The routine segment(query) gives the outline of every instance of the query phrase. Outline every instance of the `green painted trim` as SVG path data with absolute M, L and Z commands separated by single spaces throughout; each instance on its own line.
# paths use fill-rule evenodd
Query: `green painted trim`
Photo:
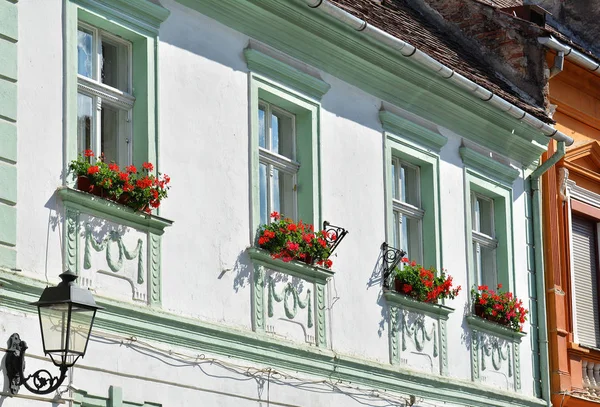
M 17 43 L 8 40 L 0 36 L 0 76 L 12 81 L 17 81 Z
M 469 276 L 469 281 L 476 285 L 477 279 L 475 272 L 473 255 L 471 205 L 471 192 L 475 191 L 494 200 L 494 222 L 498 246 L 496 250 L 496 268 L 499 283 L 503 284 L 503 288 L 516 294 L 515 289 L 514 259 L 513 217 L 513 195 L 512 188 L 502 183 L 498 182 L 468 168 L 465 168 L 466 187 L 465 192 L 465 229 L 467 248 Z
M 500 163 L 493 159 L 471 149 L 467 147 L 463 146 L 458 149 L 464 164 L 486 175 L 504 182 L 510 185 L 519 177 L 520 173 L 518 169 Z
M 455 309 L 439 304 L 435 304 L 427 303 L 415 300 L 409 297 L 390 290 L 384 290 L 383 294 L 385 299 L 390 304 L 407 310 L 424 314 L 436 319 L 440 319 L 447 320 L 449 316 Z
M 331 86 L 322 80 L 299 70 L 281 61 L 252 48 L 245 48 L 244 54 L 249 70 L 273 79 L 284 84 L 296 89 L 301 92 L 318 100 L 329 90 Z
M 505 113 L 491 108 L 488 104 L 402 56 L 395 50 L 380 43 L 375 44 L 364 34 L 342 24 L 307 6 L 304 1 L 252 0 L 177 0 L 177 1 L 234 29 L 355 86 L 374 96 L 422 117 L 528 166 L 544 152 L 549 139 L 540 132 Z
M 0 118 L 0 159 L 12 163 L 16 163 L 17 159 L 17 127 L 15 123 L 4 121 Z
M 427 399 L 473 407 L 544 406 L 544 401 L 518 393 L 499 390 L 465 380 L 428 374 L 366 360 L 317 347 L 288 342 L 260 333 L 248 332 L 184 317 L 153 308 L 136 306 L 96 296 L 97 303 L 106 309 L 97 314 L 94 329 L 128 335 L 187 348 L 191 350 L 229 357 L 279 369 L 283 369 L 333 380 L 344 380 L 360 386 L 367 386 L 403 395 L 413 395 Z M 37 309 L 29 304 L 37 300 L 48 283 L 24 277 L 16 273 L 0 271 L 0 304 L 4 308 L 35 314 Z
M 399 116 L 382 108 L 378 114 L 384 130 L 386 131 L 408 139 L 426 148 L 435 152 L 439 152 L 443 146 L 447 143 L 447 137 L 435 132 Z
M 165 21 L 170 14 L 169 10 L 159 5 L 147 0 L 71 0 L 86 8 L 92 9 L 99 14 L 109 18 L 128 21 L 128 23 L 137 26 L 137 28 L 149 31 L 157 36 L 161 23 Z
M 162 404 L 146 401 L 142 403 L 137 403 L 125 401 L 123 399 L 123 391 L 121 387 L 110 385 L 108 392 L 108 397 L 92 395 L 83 390 L 74 390 L 73 395 L 73 401 L 74 405 L 82 407 L 157 407 L 161 407 Z
M 18 88 L 16 82 L 0 78 L 0 120 L 4 119 L 9 122 L 17 122 L 17 102 Z
M 392 201 L 392 158 L 396 157 L 420 167 L 421 206 L 425 213 L 422 224 L 423 246 L 423 264 L 427 267 L 433 266 L 438 270 L 442 268 L 442 250 L 440 200 L 439 161 L 439 155 L 427 150 L 410 140 L 404 139 L 395 134 L 385 133 L 385 148 L 384 152 L 385 168 L 386 219 L 387 223 L 386 228 L 387 241 L 391 242 L 393 238 L 394 223 Z M 428 242 L 427 251 L 424 247 L 424 242 Z
M 256 74 L 251 74 L 250 81 L 250 116 L 251 129 L 250 150 L 250 161 L 251 175 L 250 180 L 251 202 L 251 219 L 250 244 L 254 243 L 256 230 L 260 227 L 259 172 L 259 148 L 258 133 L 259 129 L 258 120 L 259 100 L 267 101 L 296 115 L 296 150 L 297 160 L 300 164 L 298 175 L 297 201 L 298 205 L 298 218 L 305 222 L 317 225 L 321 225 L 320 208 L 320 104 L 298 93 L 294 90 L 272 82 Z
M 0 245 L 16 246 L 17 242 L 17 210 L 16 206 L 7 205 L 0 202 Z
M 335 273 L 332 271 L 322 268 L 314 266 L 310 266 L 304 263 L 296 261 L 287 262 L 277 259 L 273 259 L 269 253 L 261 249 L 255 248 L 248 248 L 246 251 L 251 259 L 257 264 L 272 269 L 303 279 L 310 279 L 325 284 L 329 278 L 333 277 Z
M 520 343 L 522 338 L 527 334 L 523 332 L 517 332 L 510 329 L 499 324 L 494 323 L 473 315 L 468 315 L 466 318 L 467 325 L 473 330 L 482 331 L 492 335 L 500 337 L 503 339 L 513 342 Z
M 66 207 L 72 209 L 87 213 L 138 229 L 151 232 L 158 235 L 162 235 L 165 228 L 172 225 L 173 221 L 156 216 L 143 213 L 111 201 L 80 191 L 66 187 L 59 187 L 56 191 L 57 195 L 64 203 Z
M 0 161 L 0 200 L 12 205 L 15 205 L 17 201 L 17 167 L 14 165 Z
M 0 0 L 0 36 L 8 39 L 15 42 L 18 40 L 18 6 L 17 2 L 10 1 L 6 0 Z

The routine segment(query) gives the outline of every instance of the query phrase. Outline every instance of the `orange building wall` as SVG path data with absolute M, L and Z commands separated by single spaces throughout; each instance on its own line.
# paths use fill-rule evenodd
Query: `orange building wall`
M 600 352 L 582 348 L 573 342 L 573 338 L 570 275 L 569 230 L 568 223 L 569 207 L 560 194 L 560 180 L 561 168 L 567 168 L 569 172 L 569 179 L 573 180 L 580 186 L 600 194 L 600 161 L 595 154 L 600 151 L 600 143 L 594 148 L 592 141 L 600 141 L 600 77 L 565 60 L 564 71 L 549 80 L 549 99 L 556 107 L 554 118 L 557 122 L 555 127 L 575 140 L 574 144 L 568 148 L 565 158 L 545 174 L 542 180 L 543 194 L 543 214 L 547 314 L 548 322 L 552 402 L 555 407 L 582 406 L 598 406 L 596 402 L 585 400 L 577 396 L 577 392 L 583 389 L 581 360 L 600 360 Z M 571 209 L 586 213 L 590 208 L 579 205 Z M 548 66 L 553 66 L 554 54 L 548 53 Z M 551 145 L 545 159 L 555 151 L 555 145 Z

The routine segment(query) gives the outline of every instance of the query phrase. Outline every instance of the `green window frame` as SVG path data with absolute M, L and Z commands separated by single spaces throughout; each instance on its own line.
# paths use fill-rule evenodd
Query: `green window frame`
M 77 31 L 80 23 L 89 25 L 126 41 L 131 44 L 132 87 L 135 100 L 132 111 L 132 163 L 139 166 L 146 161 L 154 162 L 158 169 L 158 118 L 157 61 L 158 31 L 160 24 L 169 16 L 169 10 L 144 0 L 109 0 L 100 2 L 93 0 L 68 0 L 66 4 L 65 35 L 65 64 L 64 69 L 65 91 L 65 132 L 64 136 L 65 174 L 69 162 L 82 152 L 77 151 L 77 96 L 78 90 Z M 64 183 L 69 185 L 70 181 L 65 175 Z
M 421 259 L 423 266 L 440 268 L 442 255 L 439 192 L 439 155 L 401 136 L 385 131 L 385 148 L 386 210 L 386 239 L 388 243 L 393 242 L 395 228 L 393 194 L 395 180 L 393 174 L 393 162 L 397 160 L 402 163 L 406 163 L 418 169 L 419 197 L 420 209 L 422 213 L 420 232 Z M 426 250 L 423 242 L 428 242 Z M 412 259 L 410 252 L 407 256 Z
M 514 292 L 514 284 L 513 233 L 512 226 L 513 212 L 512 208 L 513 196 L 512 188 L 485 175 L 471 168 L 465 167 L 465 200 L 466 238 L 468 258 L 469 280 L 475 285 L 480 283 L 475 262 L 475 253 L 473 245 L 474 237 L 473 232 L 473 196 L 481 197 L 490 200 L 493 204 L 493 219 L 494 231 L 493 236 L 496 241 L 495 254 L 495 270 L 497 283 L 502 284 L 504 290 Z M 495 290 L 497 287 L 489 287 Z
M 294 115 L 295 129 L 295 161 L 300 164 L 296 176 L 296 217 L 307 223 L 320 224 L 319 134 L 320 114 L 320 104 L 309 98 L 281 84 L 273 82 L 255 73 L 250 74 L 250 113 L 251 117 L 250 160 L 251 220 L 251 238 L 253 242 L 256 231 L 260 225 L 260 198 L 259 167 L 260 163 L 259 144 L 259 107 L 266 103 Z

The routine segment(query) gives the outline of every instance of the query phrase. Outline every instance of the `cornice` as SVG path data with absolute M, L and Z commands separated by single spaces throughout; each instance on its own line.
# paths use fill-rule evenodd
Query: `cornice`
M 439 152 L 443 146 L 447 143 L 447 138 L 441 134 L 437 133 L 397 115 L 387 110 L 383 109 L 378 114 L 384 130 L 401 137 L 406 138 L 426 148 L 435 152 Z
M 494 179 L 499 180 L 509 185 L 512 185 L 514 181 L 519 177 L 520 171 L 512 167 L 503 164 L 469 148 L 462 145 L 459 150 L 462 159 L 465 165 L 482 173 Z
M 409 297 L 390 290 L 384 290 L 383 294 L 386 301 L 390 304 L 398 306 L 426 314 L 435 318 L 439 318 L 445 320 L 447 320 L 449 316 L 455 309 L 439 304 L 427 303 L 415 300 Z
M 442 402 L 475 407 L 542 407 L 547 404 L 542 400 L 516 392 L 505 391 L 471 381 L 419 372 L 405 368 L 370 361 L 320 348 L 289 342 L 264 334 L 239 330 L 177 315 L 153 308 L 135 305 L 95 296 L 96 302 L 105 309 L 97 314 L 93 330 L 108 331 L 123 335 L 132 335 L 161 343 L 234 358 L 259 364 L 329 379 L 347 381 L 360 386 L 367 386 L 404 395 L 411 395 Z M 29 304 L 36 301 L 47 283 L 14 273 L 0 270 L 0 307 L 35 314 L 37 309 Z
M 257 40 L 285 53 L 291 57 L 329 73 L 385 101 L 443 126 L 492 150 L 529 166 L 545 151 L 549 138 L 509 115 L 493 109 L 485 103 L 398 54 L 382 44 L 373 42 L 358 32 L 316 12 L 299 0 L 278 1 L 274 0 L 176 0 L 181 3 Z
M 252 48 L 245 48 L 244 54 L 249 70 L 274 79 L 280 82 L 296 89 L 318 100 L 330 89 L 330 85 L 321 79 L 304 72 L 273 57 Z
M 87 8 L 97 11 L 102 15 L 107 17 L 111 16 L 125 20 L 147 31 L 157 34 L 161 23 L 166 20 L 170 14 L 169 10 L 148 0 L 69 0 Z
M 569 193 L 569 197 L 593 206 L 599 208 L 600 208 L 600 194 L 595 193 L 589 190 L 579 186 L 573 180 L 569 179 L 567 181 L 567 186 Z

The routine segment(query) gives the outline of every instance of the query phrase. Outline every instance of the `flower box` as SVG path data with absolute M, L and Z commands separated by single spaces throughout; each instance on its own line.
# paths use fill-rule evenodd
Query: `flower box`
M 158 208 L 162 200 L 167 197 L 167 192 L 169 188 L 170 178 L 165 174 L 159 174 L 155 176 L 152 172 L 154 168 L 153 164 L 147 162 L 142 165 L 142 170 L 138 172 L 137 168 L 131 165 L 122 170 L 116 163 L 106 164 L 101 156 L 94 165 L 91 162 L 95 154 L 90 150 L 86 150 L 78 158 L 70 163 L 69 168 L 73 175 L 77 177 L 77 189 L 104 198 L 108 199 L 129 207 L 135 210 L 150 213 L 152 208 Z
M 471 290 L 471 297 L 473 305 L 473 314 L 478 317 L 507 328 L 516 332 L 522 331 L 528 310 L 522 306 L 522 302 L 510 292 L 506 292 L 490 290 L 488 286 L 481 285 Z M 497 290 L 501 289 L 502 285 L 498 283 Z
M 429 303 L 437 303 L 439 299 L 454 299 L 460 291 L 461 286 L 452 289 L 452 277 L 446 274 L 444 269 L 440 273 L 433 267 L 427 269 L 413 261 L 411 261 L 407 258 L 402 258 L 403 267 L 396 267 L 394 271 L 395 275 L 394 287 L 396 292 L 418 301 Z

